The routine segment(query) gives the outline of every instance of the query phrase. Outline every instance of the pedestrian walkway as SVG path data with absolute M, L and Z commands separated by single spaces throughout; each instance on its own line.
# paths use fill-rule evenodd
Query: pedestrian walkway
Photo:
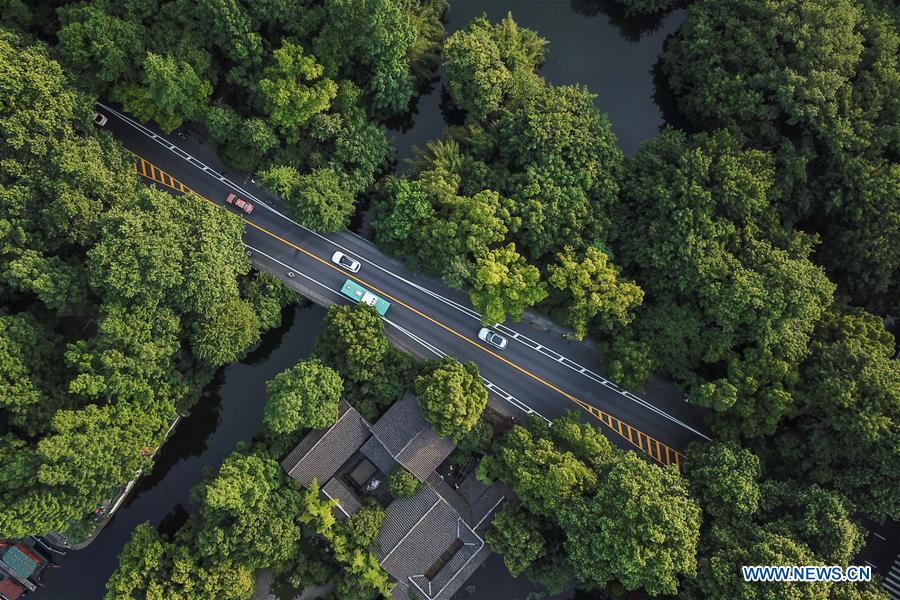
M 898 554 L 893 563 L 890 570 L 883 583 L 883 587 L 892 600 L 900 600 L 900 554 Z

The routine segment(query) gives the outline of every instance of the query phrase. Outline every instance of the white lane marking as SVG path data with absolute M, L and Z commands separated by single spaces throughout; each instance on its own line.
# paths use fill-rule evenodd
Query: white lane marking
M 535 415 L 550 423 L 548 419 L 532 408 L 493 383 L 485 377 L 481 376 L 486 388 L 528 415 Z M 334 294 L 349 303 L 348 299 L 332 288 L 307 275 L 260 250 L 248 244 L 243 245 L 252 252 L 257 253 L 278 264 L 305 279 Z M 385 317 L 380 318 L 439 357 L 444 357 L 448 354 L 432 344 Z
M 886 541 L 886 538 L 876 532 L 873 532 L 873 535 L 884 541 Z
M 223 183 L 235 191 L 256 202 L 258 206 L 273 213 L 308 233 L 342 250 L 392 277 L 480 322 L 482 316 L 475 311 L 399 275 L 361 256 L 333 240 L 305 227 L 230 180 L 210 168 L 202 162 L 129 117 L 97 101 L 97 104 L 170 151 L 176 153 L 179 157 L 199 166 L 202 170 L 212 172 Z M 617 386 L 613 387 L 607 385 L 608 380 L 573 361 L 573 366 L 562 363 L 573 371 L 607 387 L 622 396 L 710 442 L 710 437 L 701 432 L 645 400 Z M 504 325 L 496 323 L 495 328 L 523 344 L 542 353 L 557 362 L 561 362 L 564 357 Z

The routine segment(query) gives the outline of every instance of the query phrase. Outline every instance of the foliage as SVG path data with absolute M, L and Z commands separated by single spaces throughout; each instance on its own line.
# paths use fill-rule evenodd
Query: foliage
M 551 516 L 557 514 L 564 506 L 577 497 L 587 495 L 597 487 L 597 475 L 571 452 L 558 449 L 550 439 L 538 436 L 522 426 L 516 426 L 494 446 L 494 452 L 482 460 L 478 467 L 479 479 L 486 480 L 499 478 L 511 485 L 527 510 L 535 514 Z
M 566 535 L 566 549 L 578 580 L 600 587 L 613 580 L 620 581 L 628 591 L 643 587 L 652 595 L 677 593 L 679 576 L 696 574 L 695 558 L 700 524 L 700 510 L 688 492 L 687 487 L 674 467 L 664 469 L 650 464 L 631 451 L 622 455 L 599 484 L 596 493 L 587 499 L 580 499 L 562 508 L 560 519 Z
M 388 488 L 391 494 L 395 498 L 402 498 L 414 496 L 422 487 L 422 483 L 415 478 L 410 472 L 401 466 L 397 466 L 388 476 Z
M 641 303 L 643 298 L 643 291 L 632 282 L 619 280 L 619 269 L 608 263 L 608 255 L 593 247 L 588 247 L 582 260 L 577 259 L 571 247 L 556 256 L 558 264 L 551 264 L 548 268 L 549 274 L 548 281 L 550 285 L 564 292 L 568 298 L 564 312 L 566 317 L 565 322 L 575 329 L 576 338 L 582 340 L 587 333 L 589 324 L 595 320 L 601 327 L 608 329 L 626 325 L 634 318 L 630 311 Z
M 829 311 L 817 325 L 812 337 L 809 356 L 800 366 L 800 379 L 794 391 L 796 402 L 793 410 L 772 441 L 772 452 L 763 454 L 773 471 L 783 477 L 796 478 L 840 491 L 852 501 L 857 509 L 876 519 L 895 518 L 900 514 L 900 498 L 896 492 L 900 485 L 900 387 L 900 366 L 894 358 L 895 341 L 879 319 L 859 309 L 845 311 Z
M 703 0 L 692 4 L 679 33 L 663 54 L 663 68 L 682 111 L 699 127 L 727 127 L 756 145 L 774 150 L 779 168 L 780 209 L 789 220 L 823 236 L 823 252 L 817 256 L 855 304 L 883 313 L 896 301 L 900 287 L 900 256 L 894 243 L 900 231 L 897 158 L 900 117 L 900 78 L 896 58 L 900 40 L 895 18 L 882 2 L 787 0 L 760 3 L 749 0 Z
M 354 197 L 343 178 L 331 168 L 318 169 L 306 175 L 302 175 L 292 166 L 275 166 L 260 173 L 260 182 L 287 201 L 294 215 L 301 224 L 316 231 L 326 232 L 337 231 L 346 227 L 355 208 Z
M 487 404 L 488 393 L 480 377 L 479 371 L 474 362 L 460 363 L 452 358 L 448 357 L 437 361 L 432 361 L 423 366 L 415 382 L 416 397 L 424 417 L 435 429 L 439 435 L 460 439 L 474 427 Z
M 517 26 L 509 12 L 503 21 L 492 27 L 485 17 L 474 18 L 465 28 L 454 33 L 445 41 L 443 52 L 444 67 L 448 77 L 447 91 L 457 107 L 463 110 L 472 118 L 478 121 L 499 110 L 512 82 L 511 72 L 519 68 L 534 71 L 542 64 L 544 56 L 543 47 L 547 40 L 537 36 L 535 32 Z
M 364 304 L 359 304 L 355 306 L 334 305 L 329 308 L 325 318 L 323 328 L 314 345 L 313 354 L 348 380 L 353 381 L 365 381 L 370 379 L 377 373 L 379 364 L 390 346 L 384 334 L 384 325 L 374 308 Z
M 280 373 L 266 383 L 267 399 L 263 416 L 263 428 L 272 437 L 289 435 L 306 428 L 324 429 L 333 424 L 338 418 L 339 404 L 343 388 L 343 383 L 339 374 L 316 359 L 298 362 L 298 364 Z
M 758 436 L 771 433 L 791 408 L 790 386 L 797 377 L 797 365 L 805 357 L 813 324 L 831 301 L 833 286 L 809 258 L 812 242 L 808 236 L 782 228 L 768 200 L 774 177 L 770 156 L 758 150 L 743 150 L 734 137 L 724 132 L 690 136 L 668 129 L 646 144 L 630 164 L 623 186 L 623 202 L 616 220 L 620 227 L 617 236 L 618 257 L 645 292 L 647 298 L 635 322 L 638 339 L 652 346 L 655 361 L 669 374 L 691 387 L 691 401 L 715 410 L 713 425 L 718 432 Z
M 169 55 L 161 56 L 148 51 L 143 63 L 143 78 L 140 84 L 125 84 L 114 87 L 112 97 L 122 103 L 124 109 L 141 121 L 155 121 L 164 132 L 168 133 L 179 127 L 186 120 L 196 119 L 203 113 L 212 90 L 211 83 L 200 78 L 189 63 Z
M 859 528 L 850 520 L 847 502 L 837 494 L 796 482 L 760 481 L 759 461 L 752 453 L 733 444 L 696 445 L 689 450 L 686 465 L 686 477 L 705 514 L 699 544 L 696 577 L 687 580 L 683 596 L 690 599 L 711 597 L 824 599 L 831 597 L 828 583 L 747 583 L 734 575 L 742 565 L 771 564 L 829 564 L 846 565 L 859 549 L 863 540 Z
M 337 92 L 337 85 L 329 79 L 322 77 L 323 67 L 317 63 L 313 57 L 304 55 L 303 47 L 289 42 L 284 42 L 282 46 L 273 52 L 274 65 L 266 67 L 263 71 L 263 77 L 259 82 L 259 88 L 265 100 L 265 109 L 268 113 L 270 122 L 283 133 L 288 142 L 298 142 L 299 129 L 313 116 L 328 109 Z M 312 85 L 302 85 L 309 81 Z
M 486 536 L 486 541 L 492 550 L 503 556 L 504 563 L 512 576 L 517 577 L 536 561 L 541 559 L 544 553 L 544 540 L 538 527 L 529 513 L 520 509 L 514 504 L 506 503 L 496 512 L 491 521 L 492 527 Z
M 514 243 L 508 246 L 487 252 L 485 256 L 476 260 L 473 282 L 473 288 L 470 293 L 472 303 L 476 310 L 482 313 L 481 324 L 488 325 L 504 322 L 508 314 L 515 320 L 521 320 L 525 310 L 547 297 L 546 285 L 540 281 L 540 273 L 536 267 L 528 264 L 524 258 L 517 253 Z
M 409 56 L 416 39 L 417 32 L 409 11 L 405 10 L 405 3 L 398 0 L 364 0 L 360 2 L 347 0 L 325 0 L 325 23 L 313 43 L 313 52 L 324 64 L 329 75 L 347 72 L 359 83 L 366 82 L 366 91 L 371 97 L 371 105 L 376 114 L 389 115 L 404 111 L 413 95 L 413 80 Z M 409 3 L 420 6 L 420 2 Z

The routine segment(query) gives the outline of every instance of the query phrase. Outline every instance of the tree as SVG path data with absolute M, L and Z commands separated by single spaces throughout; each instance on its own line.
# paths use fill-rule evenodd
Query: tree
M 379 372 L 378 368 L 389 347 L 384 331 L 383 323 L 375 310 L 367 305 L 361 304 L 356 306 L 336 305 L 329 307 L 322 331 L 316 340 L 313 350 L 313 355 L 342 375 L 346 381 L 367 381 Z
M 568 503 L 593 491 L 597 485 L 597 474 L 570 452 L 557 449 L 550 439 L 538 436 L 522 426 L 515 426 L 494 447 L 492 454 L 483 458 L 478 468 L 479 480 L 489 480 L 499 478 L 510 485 L 519 497 L 527 510 L 538 515 L 553 517 Z
M 443 55 L 444 67 L 447 74 L 447 89 L 456 106 L 469 113 L 470 117 L 480 121 L 498 110 L 511 83 L 511 71 L 518 69 L 535 71 L 543 61 L 545 40 L 529 29 L 519 28 L 509 14 L 493 28 L 484 16 L 472 20 L 465 28 L 454 33 L 444 42 Z
M 714 518 L 729 521 L 744 519 L 755 514 L 759 507 L 761 492 L 758 482 L 761 477 L 760 463 L 759 458 L 748 450 L 742 448 L 735 442 L 706 444 L 697 444 L 690 448 L 685 466 L 685 476 L 690 483 L 693 496 L 704 511 Z
M 170 55 L 162 56 L 148 52 L 143 62 L 143 76 L 141 84 L 120 84 L 113 89 L 113 97 L 122 103 L 124 109 L 139 119 L 145 121 L 155 121 L 164 132 L 168 133 L 179 127 L 186 120 L 197 119 L 204 111 L 208 99 L 212 92 L 212 85 L 198 76 L 191 65 Z
M 62 339 L 52 328 L 40 323 L 26 313 L 18 315 L 4 315 L 0 312 L 0 413 L 10 425 L 14 426 L 31 436 L 43 431 L 48 427 L 53 413 L 65 403 L 61 388 L 62 376 L 58 354 Z
M 316 231 L 327 232 L 336 231 L 346 228 L 355 209 L 354 196 L 339 173 L 330 168 L 317 169 L 306 175 L 301 175 L 293 166 L 274 166 L 260 173 L 260 181 L 267 187 L 286 200 L 294 215 L 301 224 Z
M 823 236 L 823 252 L 818 256 L 854 303 L 882 313 L 888 309 L 900 290 L 900 255 L 892 242 L 900 228 L 896 215 L 898 203 L 897 144 L 900 113 L 898 66 L 895 59 L 900 38 L 893 15 L 881 3 L 811 0 L 786 0 L 761 4 L 747 0 L 706 1 L 691 4 L 684 25 L 662 56 L 663 69 L 683 111 L 698 127 L 727 127 L 752 143 L 776 151 L 781 212 L 793 223 Z
M 561 507 L 560 519 L 566 535 L 566 548 L 577 578 L 588 585 L 601 587 L 614 580 L 619 581 L 630 591 L 643 586 L 651 595 L 677 593 L 679 575 L 692 575 L 696 573 L 696 553 L 700 524 L 700 511 L 675 468 L 663 468 L 649 464 L 631 451 L 622 455 L 599 485 L 596 494 Z
M 342 71 L 352 74 L 357 83 L 365 83 L 374 113 L 382 115 L 391 115 L 405 110 L 413 94 L 413 81 L 410 70 L 410 56 L 416 37 L 416 30 L 405 4 L 399 0 L 364 0 L 360 2 L 345 0 L 326 0 L 324 24 L 313 43 L 313 53 L 321 60 L 330 77 Z
M 294 433 L 303 428 L 325 429 L 337 421 L 343 385 L 340 375 L 317 359 L 310 359 L 283 371 L 266 383 L 267 399 L 263 416 L 263 426 L 271 435 L 278 436 Z
M 178 597 L 187 600 L 199 600 L 210 597 L 222 598 L 226 600 L 241 600 L 252 595 L 255 583 L 253 570 L 246 565 L 229 561 L 217 561 L 207 565 L 185 546 L 171 542 L 156 532 L 148 522 L 137 526 L 119 557 L 119 565 L 108 581 L 106 600 L 129 600 L 148 597 Z
M 595 319 L 606 329 L 627 325 L 634 317 L 629 311 L 639 305 L 643 299 L 643 291 L 632 282 L 619 280 L 619 269 L 613 265 L 608 264 L 608 255 L 593 247 L 588 247 L 582 260 L 578 261 L 571 247 L 567 247 L 565 251 L 557 255 L 558 264 L 551 264 L 548 268 L 549 274 L 548 283 L 567 294 L 568 305 L 564 310 L 567 324 L 574 328 L 577 339 L 582 340 L 587 333 L 589 324 Z
M 848 505 L 839 495 L 800 482 L 760 481 L 759 459 L 751 453 L 733 443 L 717 443 L 709 445 L 696 444 L 689 449 L 684 471 L 693 492 L 705 513 L 701 531 L 696 576 L 687 580 L 683 594 L 687 598 L 726 597 L 760 599 L 791 597 L 806 600 L 824 600 L 831 597 L 828 583 L 749 583 L 734 575 L 742 565 L 791 564 L 846 564 L 858 550 L 862 541 L 859 529 L 849 518 Z
M 782 228 L 768 200 L 774 178 L 771 157 L 758 150 L 743 150 L 737 140 L 726 132 L 689 137 L 678 131 L 668 130 L 645 145 L 630 164 L 623 186 L 623 201 L 617 214 L 617 256 L 651 300 L 640 308 L 634 325 L 638 339 L 652 346 L 655 360 L 668 373 L 691 387 L 691 401 L 717 410 L 712 422 L 716 431 L 756 436 L 773 433 L 779 420 L 789 412 L 792 401 L 789 387 L 806 352 L 812 325 L 830 303 L 834 289 L 821 270 L 808 261 L 812 242 L 806 235 Z
M 224 303 L 210 308 L 196 325 L 194 334 L 191 341 L 194 355 L 203 362 L 215 366 L 225 365 L 234 361 L 259 342 L 260 330 L 258 319 L 252 307 L 245 301 L 237 296 L 233 296 Z
M 462 364 L 449 356 L 439 361 L 434 361 L 422 368 L 422 374 L 417 377 L 415 383 L 416 397 L 424 417 L 435 429 L 439 435 L 460 439 L 473 428 L 487 404 L 488 392 L 481 380 L 477 366 L 472 361 Z
M 57 33 L 59 40 L 58 48 L 62 61 L 82 85 L 97 92 L 104 92 L 108 86 L 131 72 L 136 71 L 145 52 L 142 27 L 133 21 L 122 19 L 110 14 L 99 2 L 79 5 L 62 7 L 57 10 L 61 26 Z
M 273 52 L 274 64 L 263 69 L 263 77 L 259 82 L 259 88 L 265 100 L 265 109 L 269 115 L 269 121 L 282 132 L 288 142 L 299 142 L 299 129 L 314 115 L 328 109 L 337 92 L 337 86 L 332 80 L 322 77 L 324 71 L 322 66 L 317 63 L 314 57 L 305 55 L 302 46 L 288 42 L 283 42 L 282 46 Z M 310 85 L 303 85 L 304 81 Z
M 545 552 L 544 546 L 545 542 L 533 517 L 525 511 L 511 503 L 506 503 L 494 515 L 491 522 L 492 526 L 484 538 L 492 550 L 503 556 L 504 563 L 512 576 L 517 577 L 524 571 L 543 556 Z
M 422 485 L 410 472 L 401 466 L 397 466 L 388 476 L 388 488 L 391 494 L 395 498 L 404 498 L 413 496 L 421 489 Z
M 792 477 L 838 490 L 850 498 L 858 509 L 875 519 L 894 518 L 900 514 L 900 499 L 896 493 L 900 483 L 900 471 L 897 460 L 900 455 L 900 367 L 894 359 L 895 341 L 880 319 L 859 309 L 829 310 L 818 323 L 812 335 L 809 355 L 800 366 L 800 377 L 794 391 L 796 402 L 791 413 L 774 438 L 772 452 L 763 454 L 772 471 L 783 477 Z
M 476 310 L 482 313 L 482 324 L 487 325 L 504 322 L 508 313 L 514 320 L 521 320 L 525 309 L 547 298 L 546 284 L 540 281 L 540 274 L 537 268 L 528 264 L 516 251 L 514 243 L 505 247 L 490 251 L 483 257 L 477 259 L 472 291 L 470 293 L 472 303 Z

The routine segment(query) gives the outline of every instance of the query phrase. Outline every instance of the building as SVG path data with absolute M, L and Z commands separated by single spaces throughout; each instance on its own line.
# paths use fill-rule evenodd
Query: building
M 49 561 L 45 558 L 31 546 L 22 541 L 6 540 L 8 541 L 0 541 L 0 600 L 15 600 L 23 595 L 28 591 L 35 591 L 38 587 L 43 569 L 49 565 Z
M 425 600 L 447 600 L 455 593 L 490 554 L 482 535 L 493 513 L 509 492 L 498 483 L 487 487 L 470 475 L 454 490 L 435 470 L 456 448 L 451 440 L 439 436 L 425 421 L 413 396 L 408 395 L 395 404 L 372 426 L 352 407 L 342 400 L 338 419 L 330 428 L 309 433 L 281 464 L 290 476 L 306 487 L 316 478 L 323 494 L 337 502 L 338 517 L 350 516 L 361 508 L 361 497 L 373 495 L 384 503 L 389 499 L 383 483 L 392 470 L 402 465 L 424 484 L 415 496 L 391 500 L 385 510 L 385 519 L 379 532 L 377 555 L 381 565 L 398 582 L 393 591 L 394 598 L 407 599 L 410 588 Z

